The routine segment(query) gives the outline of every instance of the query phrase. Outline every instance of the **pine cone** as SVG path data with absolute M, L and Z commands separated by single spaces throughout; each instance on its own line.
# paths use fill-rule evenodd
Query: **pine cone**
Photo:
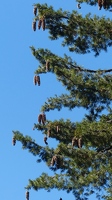
M 33 80 L 35 85 L 37 84 L 37 79 L 35 75 Z
M 32 26 L 32 28 L 35 32 L 36 30 L 36 21 L 33 21 Z
M 57 156 L 55 155 L 53 156 L 54 164 L 58 163 L 57 162 Z
M 42 117 L 42 124 L 44 125 L 46 121 L 46 116 L 43 112 Z
M 54 166 L 55 162 L 54 157 L 53 155 L 51 162 L 51 166 Z
M 26 200 L 29 200 L 29 191 L 26 191 Z
M 44 140 L 45 144 L 48 145 L 47 141 L 47 137 L 45 135 Z
M 42 22 L 42 28 L 44 32 L 45 30 L 45 19 L 43 17 Z
M 16 142 L 16 140 L 13 136 L 12 141 L 12 145 L 15 146 Z
M 48 61 L 46 61 L 46 72 L 49 71 L 49 66 L 50 62 Z
M 39 19 L 38 23 L 38 27 L 39 31 L 42 25 L 42 21 L 43 20 Z
M 98 0 L 99 11 L 100 9 L 101 11 L 102 5 L 102 0 Z
M 102 0 L 102 5 L 105 10 L 106 8 L 107 4 L 106 0 Z
M 33 13 L 36 17 L 37 12 L 37 8 L 36 5 L 33 9 Z
M 60 131 L 60 127 L 58 125 L 56 128 L 57 133 Z
M 40 85 L 40 76 L 36 76 L 36 81 L 38 84 L 39 87 Z
M 72 146 L 75 147 L 73 146 L 77 145 L 78 140 L 75 136 L 72 140 Z
M 42 114 L 39 114 L 38 119 L 39 124 L 41 124 L 42 118 Z
M 80 137 L 78 140 L 78 148 L 82 148 L 82 139 Z

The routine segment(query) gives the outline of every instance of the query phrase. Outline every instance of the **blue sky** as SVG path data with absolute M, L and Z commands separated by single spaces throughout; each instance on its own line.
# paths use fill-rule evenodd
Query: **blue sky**
M 47 98 L 56 94 L 61 94 L 64 90 L 56 80 L 55 76 L 50 74 L 46 75 L 41 75 L 41 87 L 34 86 L 33 81 L 34 71 L 38 68 L 38 63 L 32 55 L 29 46 L 33 46 L 36 48 L 49 48 L 52 52 L 63 56 L 64 53 L 68 53 L 78 64 L 86 68 L 95 69 L 103 68 L 107 69 L 111 68 L 112 62 L 112 48 L 108 49 L 108 53 L 102 52 L 100 56 L 96 58 L 91 53 L 84 56 L 68 52 L 67 48 L 63 48 L 59 42 L 49 40 L 47 31 L 36 30 L 36 32 L 32 32 L 33 11 L 33 4 L 38 2 L 30 0 L 31 1 L 24 1 L 20 0 L 15 2 L 14 0 L 6 1 L 2 0 L 0 8 L 0 81 L 0 119 L 1 123 L 0 130 L 0 157 L 1 161 L 0 170 L 0 199 L 5 200 L 25 200 L 25 190 L 24 188 L 27 184 L 29 178 L 34 179 L 39 176 L 43 172 L 48 172 L 48 168 L 43 164 L 36 164 L 36 157 L 21 149 L 21 144 L 18 142 L 14 148 L 12 145 L 12 130 L 18 130 L 25 135 L 29 135 L 35 139 L 40 145 L 43 145 L 43 136 L 37 131 L 32 130 L 34 123 L 37 123 L 37 117 L 40 111 L 41 105 L 45 102 Z M 47 193 L 47 191 L 41 190 L 37 192 L 31 189 L 30 194 L 30 200 L 39 199 L 46 199 L 59 200 L 60 196 L 64 200 L 74 200 L 74 196 L 70 193 L 69 195 L 64 192 L 54 190 L 50 193 Z M 53 112 L 46 113 L 47 119 L 51 120 L 63 118 L 69 118 L 73 121 L 80 121 L 84 115 L 84 111 L 82 110 L 75 109 L 71 112 L 66 109 L 62 109 L 62 111 L 53 113 Z M 61 7 L 67 10 L 77 10 L 77 8 L 75 0 L 63 0 L 57 1 L 47 0 L 49 1 L 40 0 L 39 3 L 46 3 L 53 6 L 57 9 Z M 107 12 L 104 10 L 98 11 L 98 7 L 91 7 L 86 5 L 82 5 L 82 9 L 78 11 L 84 15 L 89 12 L 100 16 L 105 15 L 108 17 L 112 18 L 112 13 Z M 56 144 L 54 141 L 50 140 L 48 145 L 52 146 Z M 96 198 L 90 197 L 91 200 Z

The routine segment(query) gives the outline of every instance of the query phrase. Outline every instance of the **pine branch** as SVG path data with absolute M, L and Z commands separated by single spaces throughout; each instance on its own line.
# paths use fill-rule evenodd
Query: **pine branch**
M 112 150 L 112 146 L 109 147 L 100 149 L 97 150 L 98 153 L 102 152 L 106 152 L 107 151 Z
M 66 11 L 62 11 L 62 9 L 55 11 L 52 7 L 48 7 L 47 4 L 42 4 L 44 5 L 37 4 L 38 11 L 39 15 L 35 17 L 36 22 L 37 21 L 39 20 L 39 16 L 43 16 L 45 17 L 46 25 L 46 29 L 50 30 L 49 31 L 50 37 L 53 40 L 63 37 L 64 39 L 63 43 L 61 44 L 64 46 L 69 46 L 70 51 L 83 54 L 88 53 L 92 51 L 95 52 L 95 56 L 97 56 L 100 54 L 101 50 L 107 51 L 108 47 L 112 46 L 112 23 L 110 19 L 106 19 L 103 17 L 99 18 L 98 16 L 91 17 L 90 14 L 86 15 L 85 18 L 84 18 L 75 11 L 72 11 L 71 15 L 70 13 Z
M 81 3 L 79 4 L 85 3 L 89 5 L 94 6 L 98 5 L 98 0 L 88 0 L 90 1 L 86 0 L 75 0 L 79 3 Z M 107 10 L 111 8 L 112 6 L 112 0 L 108 0 L 107 2 L 106 0 L 106 6 L 103 8 Z M 105 2 L 105 1 L 104 0 L 104 2 Z
M 79 70 L 80 71 L 92 73 L 99 73 L 100 74 L 112 72 L 112 69 L 111 69 L 105 70 L 107 69 L 103 70 L 99 69 L 100 70 L 95 70 L 85 69 L 81 68 L 83 67 L 75 66 L 70 63 L 70 65 L 74 68 Z
M 60 66 L 60 65 L 64 67 L 62 68 L 69 69 L 73 69 L 77 71 L 75 72 L 85 72 L 87 75 L 88 71 L 90 73 L 96 73 L 100 75 L 104 75 L 103 74 L 112 72 L 112 69 L 106 69 L 102 70 L 100 69 L 96 70 L 92 70 L 81 67 L 74 61 L 69 57 L 68 57 L 65 53 L 64 58 L 58 56 L 54 54 L 49 50 L 40 49 L 40 48 L 36 50 L 35 49 L 32 45 L 30 48 L 32 52 L 32 53 L 35 57 L 42 65 L 42 68 L 40 65 L 39 72 L 37 69 L 37 73 L 46 73 L 46 70 L 45 65 L 47 60 L 49 60 L 50 66 L 51 68 L 52 66 L 52 71 L 50 68 L 48 72 L 53 72 L 53 67 L 56 66 Z M 110 73 L 110 77 L 111 79 L 111 75 Z

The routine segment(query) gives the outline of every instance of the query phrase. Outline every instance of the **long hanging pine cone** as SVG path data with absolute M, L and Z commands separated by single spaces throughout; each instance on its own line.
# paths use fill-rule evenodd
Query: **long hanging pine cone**
M 16 142 L 16 140 L 13 136 L 12 141 L 12 145 L 15 146 Z
M 40 18 L 38 22 L 38 28 L 40 31 L 40 29 L 42 25 L 42 19 Z
M 37 7 L 35 5 L 33 9 L 33 13 L 36 17 L 37 11 Z
M 49 71 L 49 67 L 50 63 L 47 59 L 46 64 L 46 72 Z
M 40 85 L 40 76 L 36 76 L 36 81 L 38 84 L 39 87 Z
M 40 85 L 40 76 L 36 76 L 36 74 L 33 79 L 34 84 L 37 85 L 37 82 L 39 87 Z
M 33 79 L 34 84 L 37 85 L 37 81 L 36 74 Z
M 45 144 L 48 145 L 47 141 L 47 137 L 45 135 L 44 140 Z
M 73 147 L 78 144 L 78 139 L 75 137 L 73 137 L 72 141 L 72 145 Z
M 45 30 L 45 18 L 42 18 L 42 28 L 44 32 Z
M 29 191 L 26 191 L 26 200 L 29 200 Z
M 102 5 L 105 10 L 106 8 L 107 4 L 106 0 L 102 0 Z
M 38 119 L 39 124 L 41 124 L 42 120 L 42 114 L 39 114 Z
M 80 137 L 78 140 L 78 148 L 82 148 L 82 139 Z
M 32 28 L 35 32 L 36 30 L 36 21 L 33 21 L 32 26 Z
M 52 156 L 51 165 L 52 166 L 54 166 L 55 162 L 54 158 Z
M 54 166 L 57 161 L 57 156 L 53 156 L 51 162 L 51 166 Z
M 100 9 L 101 11 L 102 5 L 102 0 L 98 0 L 99 11 Z
M 46 120 L 46 116 L 43 112 L 42 117 L 42 124 L 45 125 Z
M 57 124 L 56 128 L 57 134 L 60 130 L 60 128 Z

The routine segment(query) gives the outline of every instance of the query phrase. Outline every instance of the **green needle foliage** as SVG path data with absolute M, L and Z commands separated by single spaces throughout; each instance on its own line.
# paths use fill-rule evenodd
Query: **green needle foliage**
M 46 21 L 46 27 L 49 31 L 50 36 L 50 39 L 55 40 L 61 37 L 63 38 L 62 46 L 69 46 L 69 50 L 72 52 L 81 53 L 79 54 L 84 54 L 92 51 L 95 52 L 95 56 L 98 56 L 101 50 L 107 51 L 107 47 L 112 45 L 112 22 L 109 18 L 101 17 L 95 16 L 97 15 L 91 16 L 91 14 L 90 13 L 83 17 L 76 11 L 72 11 L 71 13 L 67 11 L 63 11 L 62 9 L 55 11 L 52 6 L 48 7 L 47 4 L 42 5 L 38 4 L 36 4 L 36 5 L 38 9 L 38 16 L 35 17 L 35 21 L 37 21 L 41 18 L 44 17 Z
M 72 192 L 76 200 L 86 200 L 91 194 L 96 193 L 96 198 L 101 199 L 111 200 L 112 194 L 112 115 L 112 69 L 98 70 L 85 69 L 79 65 L 70 57 L 65 54 L 63 57 L 58 56 L 47 49 L 38 48 L 37 50 L 32 45 L 30 48 L 33 55 L 40 64 L 35 72 L 35 75 L 39 75 L 44 74 L 46 77 L 48 73 L 54 73 L 57 79 L 65 88 L 66 93 L 59 96 L 58 95 L 48 98 L 44 105 L 42 106 L 41 111 L 46 113 L 56 109 L 60 112 L 63 107 L 73 110 L 73 108 L 85 108 L 85 118 L 80 122 L 72 122 L 68 119 L 52 120 L 46 120 L 44 124 L 40 123 L 34 124 L 34 128 L 46 136 L 56 140 L 57 144 L 56 148 L 51 148 L 47 145 L 43 147 L 38 144 L 30 136 L 25 136 L 18 131 L 13 131 L 15 139 L 21 142 L 23 149 L 28 149 L 30 153 L 37 157 L 37 163 L 44 161 L 47 164 L 48 168 L 54 172 L 54 177 L 44 172 L 34 180 L 29 179 L 29 183 L 26 187 L 28 190 L 32 188 L 36 190 L 43 189 L 49 191 L 54 188 L 68 192 Z M 69 12 L 61 9 L 56 11 L 53 7 L 46 4 L 34 4 L 37 8 L 38 12 L 34 20 L 37 22 L 44 19 L 45 25 L 45 29 L 48 29 L 50 39 L 55 40 L 62 37 L 63 41 L 62 46 L 68 46 L 70 51 L 82 54 L 88 53 L 93 51 L 97 57 L 103 49 L 106 51 L 108 47 L 112 46 L 112 21 L 103 17 L 93 16 L 93 17 L 89 14 L 83 17 L 75 11 Z M 90 5 L 96 5 L 97 1 L 79 0 L 80 3 L 85 2 Z M 111 6 L 111 0 L 108 2 L 107 11 Z M 102 191 L 105 191 L 104 195 L 102 195 Z M 58 172 L 60 168 L 61 173 Z
M 76 0 L 77 2 L 81 4 L 81 3 L 85 3 L 89 5 L 94 6 L 98 4 L 99 3 L 97 2 L 101 0 Z M 106 8 L 107 10 L 111 8 L 112 6 L 112 0 L 103 0 L 103 2 L 106 2 Z

